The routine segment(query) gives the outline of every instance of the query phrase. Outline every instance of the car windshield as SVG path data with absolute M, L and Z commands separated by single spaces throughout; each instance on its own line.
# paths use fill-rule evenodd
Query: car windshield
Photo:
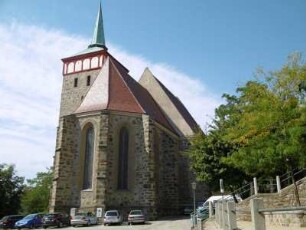
M 35 217 L 37 215 L 35 214 L 29 214 L 31 215 L 27 215 L 27 216 L 23 218 L 26 219 L 31 219 Z
M 130 212 L 130 215 L 142 215 L 142 211 L 140 210 L 134 210 Z
M 104 215 L 109 216 L 117 216 L 118 214 L 118 213 L 114 211 L 109 211 L 111 212 L 106 212 L 106 214 Z
M 209 202 L 207 200 L 205 203 L 204 201 L 203 207 L 208 207 L 209 206 Z
M 88 214 L 82 213 L 79 213 L 75 214 L 75 216 L 86 216 Z
M 44 216 L 48 218 L 54 218 L 52 217 L 56 216 L 56 214 L 48 214 Z

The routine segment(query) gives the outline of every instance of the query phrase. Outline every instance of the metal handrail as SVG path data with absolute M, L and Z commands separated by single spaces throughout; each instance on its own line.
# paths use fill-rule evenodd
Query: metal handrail
M 267 191 L 269 191 L 269 193 L 273 193 L 277 191 L 277 185 L 274 178 L 272 180 L 270 179 L 261 179 L 263 178 L 259 179 L 257 184 L 258 186 L 258 192 Z M 250 182 L 235 190 L 234 189 L 234 194 L 238 194 L 244 199 L 254 194 L 252 190 L 252 186 L 253 184 L 254 183 Z M 287 172 L 279 176 L 281 184 L 281 188 L 284 188 L 292 184 L 292 181 L 291 172 Z M 306 168 L 302 168 L 304 169 L 296 169 L 292 170 L 294 178 L 297 181 L 305 177 L 306 177 Z M 248 193 L 250 194 L 248 196 L 247 192 Z M 272 183 L 270 182 L 273 181 Z
M 302 178 L 299 179 L 301 179 L 306 176 L 306 168 L 304 168 L 300 170 L 297 172 L 293 174 L 295 175 L 293 176 L 298 177 L 296 176 L 302 174 Z
M 286 186 L 285 187 L 291 184 L 292 184 L 292 177 L 291 173 L 293 173 L 293 178 L 297 181 L 298 181 L 303 178 L 306 177 L 306 168 L 302 168 L 304 169 L 295 169 L 290 172 L 288 172 L 280 176 L 280 178 L 282 186 L 282 187 Z
M 259 178 L 257 181 L 258 193 L 275 193 L 277 190 L 277 183 L 275 178 Z
M 234 193 L 235 194 L 239 194 L 244 193 L 250 191 L 252 184 L 253 183 L 249 183 L 243 186 L 238 189 L 234 190 L 233 194 Z

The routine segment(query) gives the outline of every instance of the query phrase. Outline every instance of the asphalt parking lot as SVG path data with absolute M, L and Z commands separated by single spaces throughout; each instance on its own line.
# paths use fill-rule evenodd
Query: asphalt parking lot
M 181 217 L 165 218 L 161 220 L 153 221 L 148 221 L 144 224 L 138 224 L 128 225 L 126 221 L 121 225 L 112 225 L 108 226 L 100 225 L 94 225 L 87 227 L 71 227 L 63 228 L 61 229 L 78 230 L 100 230 L 104 229 L 115 230 L 125 229 L 146 230 L 190 230 L 192 224 L 188 216 L 183 216 Z

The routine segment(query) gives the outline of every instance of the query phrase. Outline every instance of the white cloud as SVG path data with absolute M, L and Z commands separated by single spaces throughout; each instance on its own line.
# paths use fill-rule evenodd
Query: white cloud
M 60 59 L 74 54 L 86 48 L 89 39 L 69 35 L 59 31 L 18 24 L 4 25 L 0 23 L 0 42 L 1 46 L 0 53 L 0 133 L 0 163 L 14 163 L 19 175 L 31 178 L 35 176 L 36 172 L 43 171 L 52 165 L 55 146 L 56 130 L 58 118 L 62 78 L 62 63 Z M 212 117 L 214 108 L 221 102 L 207 90 L 203 83 L 165 64 L 153 63 L 142 57 L 127 52 L 113 45 L 108 45 L 111 53 L 130 70 L 130 74 L 138 80 L 145 67 L 149 67 L 157 78 L 177 96 L 181 99 L 199 124 L 203 127 L 208 120 L 207 115 Z

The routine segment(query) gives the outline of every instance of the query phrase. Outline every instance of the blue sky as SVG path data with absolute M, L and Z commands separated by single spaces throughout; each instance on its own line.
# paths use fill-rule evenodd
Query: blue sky
M 225 92 L 233 93 L 236 87 L 252 77 L 256 68 L 260 66 L 269 69 L 277 69 L 284 63 L 289 53 L 296 51 L 306 52 L 306 0 L 234 0 L 230 1 L 222 0 L 165 0 L 156 0 L 152 1 L 134 0 L 124 1 L 120 0 L 102 1 L 106 40 L 123 48 L 128 51 L 148 58 L 154 62 L 166 63 L 196 78 L 203 80 L 212 90 L 220 95 Z M 15 0 L 1 0 L 0 5 L 0 21 L 7 23 L 14 21 L 62 30 L 70 34 L 79 35 L 90 38 L 97 11 L 98 0 L 81 1 L 77 0 L 54 0 L 50 1 L 32 0 L 23 1 Z
M 108 1 L 102 0 L 102 5 L 106 42 L 110 52 L 130 70 L 133 77 L 137 80 L 146 66 L 176 95 L 180 98 L 204 130 L 213 115 L 214 109 L 222 102 L 221 97 L 223 93 L 235 93 L 235 88 L 252 79 L 257 67 L 262 67 L 267 70 L 278 70 L 285 62 L 290 53 L 298 51 L 305 55 L 306 47 L 306 0 L 179 0 L 156 0 L 152 1 L 136 0 L 123 1 L 115 0 Z M 1 162 L 15 164 L 19 174 L 31 178 L 38 172 L 52 165 L 52 158 L 55 146 L 55 139 L 62 79 L 61 72 L 62 68 L 60 59 L 83 50 L 90 42 L 99 4 L 99 0 L 54 0 L 50 1 L 34 0 L 0 0 L 0 86 L 0 144 L 1 148 L 0 155 Z

